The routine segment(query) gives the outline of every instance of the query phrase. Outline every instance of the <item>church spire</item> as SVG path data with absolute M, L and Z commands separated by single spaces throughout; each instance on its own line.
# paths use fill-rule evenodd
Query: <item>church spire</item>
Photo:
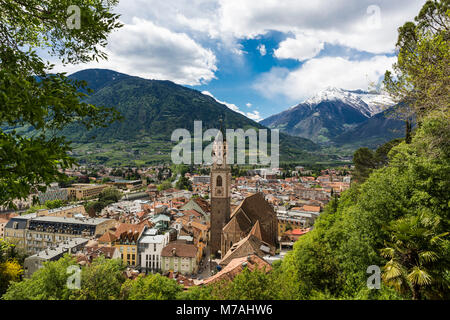
M 224 115 L 221 115 L 219 119 L 219 130 L 222 134 L 222 138 L 225 143 L 226 140 L 226 133 L 224 127 Z

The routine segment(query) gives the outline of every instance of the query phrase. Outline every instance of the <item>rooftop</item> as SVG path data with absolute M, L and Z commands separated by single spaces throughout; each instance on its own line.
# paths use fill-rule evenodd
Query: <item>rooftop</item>
M 73 239 L 60 243 L 58 246 L 54 247 L 50 247 L 36 254 L 31 256 L 32 257 L 36 257 L 41 258 L 44 260 L 50 260 L 55 257 L 69 251 L 71 249 L 79 245 L 83 244 L 87 244 L 88 240 L 89 239 L 79 238 L 73 238 Z
M 40 216 L 42 217 L 37 217 L 32 219 L 32 221 L 45 222 L 50 222 L 69 223 L 87 225 L 97 225 L 106 221 L 110 220 L 111 219 L 99 218 L 72 218 L 64 217 L 44 216 Z

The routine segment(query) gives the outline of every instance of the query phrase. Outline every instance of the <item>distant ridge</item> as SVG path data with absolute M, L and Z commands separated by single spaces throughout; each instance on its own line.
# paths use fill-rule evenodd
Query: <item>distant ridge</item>
M 172 144 L 171 135 L 174 130 L 180 128 L 186 129 L 193 133 L 194 120 L 199 120 L 203 121 L 203 130 L 220 127 L 220 118 L 224 119 L 224 127 L 234 129 L 241 128 L 245 130 L 249 128 L 262 129 L 266 127 L 232 110 L 212 97 L 195 90 L 178 85 L 170 81 L 150 80 L 131 76 L 110 70 L 100 69 L 88 69 L 73 74 L 68 77 L 78 80 L 85 80 L 94 92 L 87 98 L 87 102 L 98 105 L 116 108 L 123 116 L 123 121 L 114 123 L 106 128 L 95 128 L 89 131 L 84 131 L 80 125 L 72 124 L 63 130 L 63 135 L 77 144 L 76 155 L 90 160 L 109 161 L 121 153 L 119 157 L 123 159 L 130 151 L 137 159 L 158 158 L 167 158 Z M 280 133 L 280 153 L 283 161 L 306 160 L 319 159 L 324 156 L 318 156 L 319 146 L 307 139 L 295 137 Z M 92 149 L 91 144 L 95 144 L 96 148 Z
M 386 141 L 392 137 L 397 138 L 400 133 L 401 122 L 388 119 L 384 111 L 392 107 L 394 103 L 388 95 L 360 90 L 347 90 L 330 87 L 303 102 L 280 113 L 259 122 L 270 128 L 276 128 L 285 133 L 309 139 L 315 142 L 327 145 L 336 143 L 344 145 L 347 138 L 350 144 L 369 140 L 380 141 Z M 364 130 L 365 126 L 369 125 L 370 129 Z M 345 135 L 348 131 L 353 133 Z M 390 132 L 385 131 L 388 127 Z

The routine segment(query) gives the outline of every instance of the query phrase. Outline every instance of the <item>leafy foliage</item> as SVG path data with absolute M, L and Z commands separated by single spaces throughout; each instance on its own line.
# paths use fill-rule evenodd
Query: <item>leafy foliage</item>
M 10 284 L 12 282 L 19 281 L 22 274 L 23 274 L 23 270 L 17 259 L 17 255 L 15 251 L 15 246 L 12 244 L 0 238 L 0 296 L 4 293 Z
M 403 139 L 396 139 L 386 143 L 381 146 L 374 152 L 369 149 L 364 147 L 359 149 L 354 153 L 353 160 L 355 167 L 354 176 L 354 180 L 360 183 L 364 182 L 369 176 L 372 171 L 378 168 L 380 168 L 388 164 L 388 158 L 387 156 L 392 147 L 399 144 Z
M 398 60 L 394 67 L 394 74 L 386 71 L 384 83 L 387 90 L 395 100 L 405 102 L 399 107 L 398 113 L 409 122 L 413 115 L 420 119 L 426 115 L 429 111 L 438 110 L 443 113 L 448 112 L 448 93 L 450 74 L 450 2 L 446 0 L 428 0 L 415 18 L 415 22 L 406 22 L 400 29 L 397 43 L 398 53 Z
M 110 300 L 119 299 L 121 287 L 125 280 L 123 273 L 125 267 L 120 259 L 107 259 L 102 256 L 96 258 L 90 266 L 83 268 L 81 276 L 82 281 L 81 284 L 81 290 L 76 293 L 76 298 L 82 300 Z
M 280 279 L 285 299 L 312 298 L 319 292 L 337 298 L 352 298 L 366 295 L 366 268 L 372 265 L 385 266 L 383 276 L 387 286 L 395 285 L 400 290 L 395 294 L 386 288 L 382 291 L 371 294 L 371 298 L 380 298 L 384 295 L 398 295 L 403 298 L 448 298 L 450 293 L 448 271 L 450 267 L 448 253 L 449 245 L 447 234 L 449 227 L 450 179 L 449 116 L 443 117 L 438 113 L 424 118 L 421 126 L 416 133 L 411 144 L 401 143 L 389 152 L 389 165 L 373 171 L 364 183 L 355 185 L 343 194 L 337 206 L 330 204 L 316 222 L 314 230 L 301 238 L 294 246 L 294 250 L 285 258 L 281 267 L 282 273 Z
M 140 276 L 134 280 L 127 280 L 122 287 L 122 298 L 130 300 L 175 300 L 177 296 L 182 290 L 182 286 L 178 285 L 176 281 L 160 275 L 161 274 L 152 274 L 145 276 Z
M 47 50 L 50 54 L 61 58 L 63 62 L 77 63 L 95 60 L 107 57 L 100 49 L 106 46 L 106 37 L 113 30 L 121 26 L 117 15 L 110 13 L 110 9 L 117 3 L 113 0 L 71 1 L 48 0 L 40 1 L 35 0 L 25 1 L 11 0 L 13 1 L 0 1 L 0 87 L 0 171 L 0 204 L 8 204 L 13 206 L 12 200 L 16 198 L 24 198 L 35 190 L 44 191 L 45 187 L 40 185 L 60 180 L 64 177 L 57 169 L 69 167 L 76 161 L 67 154 L 72 149 L 64 137 L 54 134 L 76 119 L 86 128 L 105 125 L 118 118 L 118 113 L 111 108 L 98 107 L 82 101 L 86 95 L 78 89 L 85 88 L 86 83 L 68 79 L 63 73 L 51 74 L 52 66 L 37 55 L 37 48 Z M 70 5 L 78 5 L 81 11 L 81 28 L 68 28 L 66 24 L 69 14 L 67 10 Z M 32 135 L 25 136 L 14 129 L 24 126 L 30 127 L 35 130 Z

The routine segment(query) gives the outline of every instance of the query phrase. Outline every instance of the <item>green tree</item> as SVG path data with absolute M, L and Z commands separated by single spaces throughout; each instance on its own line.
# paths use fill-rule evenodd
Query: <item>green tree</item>
M 67 300 L 71 299 L 90 300 L 100 300 L 119 299 L 121 287 L 125 281 L 125 277 L 123 273 L 124 267 L 120 259 L 107 259 L 103 257 L 96 258 L 91 264 L 82 268 L 81 273 L 81 285 L 80 289 L 71 289 L 67 284 L 69 278 L 73 273 L 68 272 L 70 266 L 78 266 L 74 257 L 67 254 L 60 259 L 56 261 L 45 262 L 43 267 L 34 273 L 30 279 L 26 279 L 20 282 L 13 282 L 5 293 L 2 298 L 6 300 Z
M 0 130 L 0 204 L 14 206 L 12 200 L 16 198 L 25 198 L 34 190 L 45 191 L 45 185 L 66 178 L 58 169 L 70 167 L 76 161 L 67 154 L 71 150 L 70 143 L 56 133 L 70 123 L 77 121 L 81 123 L 88 129 L 97 126 L 104 126 L 118 118 L 117 112 L 110 108 L 99 107 L 83 102 L 86 83 L 69 80 L 64 74 L 52 72 L 52 66 L 36 53 L 40 49 L 48 51 L 50 55 L 60 58 L 63 63 L 83 63 L 107 57 L 102 50 L 106 45 L 107 34 L 121 26 L 118 20 L 118 15 L 110 13 L 118 1 L 113 0 L 25 0 L 0 1 L 0 122 L 3 126 Z M 81 12 L 81 28 L 68 28 L 68 22 L 73 13 L 68 8 L 76 3 Z M 35 129 L 35 134 L 29 136 L 20 133 L 20 127 Z
M 76 294 L 76 298 L 82 300 L 115 300 L 120 298 L 120 293 L 122 285 L 126 279 L 123 273 L 126 267 L 125 267 L 120 259 L 106 259 L 103 255 L 93 260 L 92 264 L 83 268 L 81 276 L 81 289 Z
M 395 146 L 399 144 L 404 139 L 395 139 L 384 144 L 377 148 L 375 152 L 374 152 L 369 149 L 364 147 L 359 149 L 355 152 L 353 157 L 353 161 L 355 165 L 354 177 L 355 181 L 361 183 L 365 181 L 373 170 L 380 168 L 387 165 L 389 160 L 388 155 L 389 151 Z
M 302 237 L 295 243 L 293 251 L 284 258 L 278 278 L 283 298 L 288 299 L 307 299 L 317 296 L 317 292 L 336 298 L 348 298 L 365 297 L 373 299 L 391 297 L 410 298 L 409 293 L 402 292 L 394 293 L 387 288 L 382 292 L 367 294 L 367 267 L 371 265 L 382 266 L 389 262 L 379 251 L 386 248 L 394 248 L 394 261 L 401 260 L 400 250 L 430 251 L 436 252 L 439 258 L 438 263 L 428 263 L 421 265 L 434 281 L 424 286 L 422 298 L 448 297 L 449 268 L 448 263 L 448 245 L 432 247 L 430 239 L 448 232 L 450 223 L 450 132 L 449 128 L 450 116 L 435 112 L 423 119 L 421 127 L 416 131 L 410 145 L 403 142 L 392 148 L 388 155 L 388 165 L 373 171 L 364 183 L 354 185 L 342 195 L 337 204 L 330 203 L 316 221 L 314 229 Z M 412 219 L 416 221 L 421 213 L 425 215 L 429 221 L 440 221 L 434 228 L 428 227 L 427 234 L 416 238 L 405 235 L 404 243 L 395 248 L 392 237 L 393 231 L 386 228 L 400 219 Z M 387 277 L 385 285 L 391 285 Z M 400 237 L 402 232 L 393 232 Z M 416 230 L 413 223 L 410 230 Z M 404 269 L 411 272 L 413 267 Z
M 45 206 L 49 209 L 53 209 L 62 207 L 64 205 L 64 201 L 62 200 L 57 199 L 55 200 L 49 200 L 45 202 Z
M 17 255 L 14 245 L 1 238 L 0 239 L 0 296 L 5 293 L 8 287 L 12 282 L 19 281 L 21 276 L 23 273 L 23 268 L 19 263 L 17 259 Z
M 392 286 L 401 294 L 411 294 L 412 298 L 417 300 L 424 297 L 429 298 L 449 298 L 444 295 L 449 293 L 450 284 L 447 278 L 450 265 L 450 258 L 447 256 L 450 249 L 450 242 L 448 239 L 449 232 L 442 232 L 441 221 L 438 216 L 421 213 L 422 214 L 405 217 L 392 222 L 387 230 L 391 232 L 391 240 L 387 242 L 388 247 L 381 250 L 382 255 L 390 260 L 386 264 L 383 269 L 383 279 L 387 284 Z
M 30 279 L 26 279 L 20 282 L 13 282 L 10 286 L 7 291 L 1 298 L 5 300 L 69 300 L 73 293 L 73 290 L 69 289 L 67 285 L 67 280 L 70 275 L 67 271 L 69 266 L 76 265 L 76 261 L 68 254 L 57 261 L 44 263 L 44 267 L 35 272 Z
M 158 191 L 161 191 L 166 190 L 172 188 L 172 186 L 171 182 L 166 180 L 167 181 L 163 181 L 160 185 L 157 186 Z
M 267 273 L 265 269 L 261 270 L 257 268 L 251 271 L 247 268 L 243 268 L 245 269 L 231 281 L 227 282 L 217 283 L 211 290 L 212 293 L 216 295 L 216 298 L 228 300 L 272 300 L 277 298 L 277 293 L 276 288 L 274 285 L 274 280 L 270 273 Z
M 177 181 L 176 186 L 176 188 L 180 190 L 192 190 L 192 185 L 191 181 L 187 178 L 183 176 Z
M 122 192 L 116 188 L 114 187 L 108 187 L 101 192 L 99 196 L 99 201 L 104 202 L 109 202 L 113 203 L 114 202 L 118 202 L 122 197 Z
M 353 158 L 353 162 L 355 165 L 354 180 L 358 182 L 364 182 L 369 176 L 372 171 L 377 168 L 377 164 L 375 154 L 369 149 L 364 147 L 357 150 L 354 154 Z
M 397 44 L 398 54 L 398 59 L 394 67 L 394 73 L 386 72 L 384 82 L 385 88 L 396 101 L 402 102 L 398 107 L 397 113 L 405 120 L 407 129 L 406 142 L 410 142 L 411 123 L 416 116 L 419 123 L 423 117 L 432 110 L 438 110 L 443 113 L 448 112 L 448 93 L 450 73 L 450 21 L 450 2 L 446 0 L 428 0 L 415 18 L 413 22 L 407 22 L 399 28 L 399 32 Z
M 182 290 L 182 286 L 178 285 L 176 281 L 160 275 L 161 274 L 152 274 L 144 276 L 140 275 L 137 279 L 131 280 L 127 280 L 122 287 L 122 298 L 130 300 L 175 300 L 177 296 Z

